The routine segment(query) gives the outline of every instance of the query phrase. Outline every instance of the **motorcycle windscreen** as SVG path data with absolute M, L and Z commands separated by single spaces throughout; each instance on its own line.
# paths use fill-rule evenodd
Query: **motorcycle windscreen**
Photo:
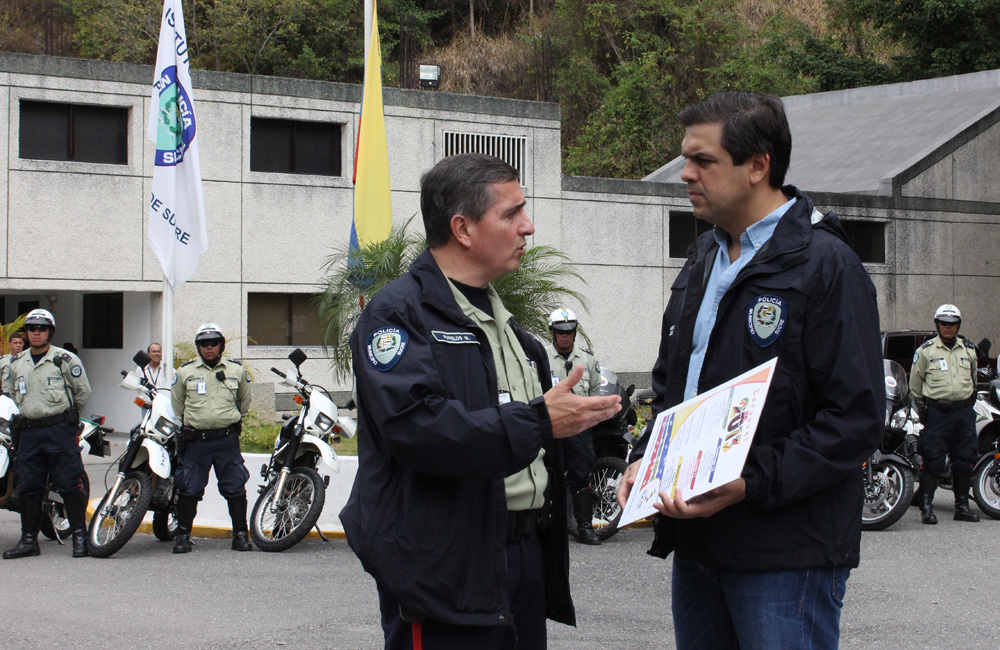
M 891 360 L 883 360 L 885 380 L 885 392 L 887 403 L 887 411 L 891 413 L 900 408 L 904 402 L 909 393 L 908 382 L 905 371 L 899 363 Z

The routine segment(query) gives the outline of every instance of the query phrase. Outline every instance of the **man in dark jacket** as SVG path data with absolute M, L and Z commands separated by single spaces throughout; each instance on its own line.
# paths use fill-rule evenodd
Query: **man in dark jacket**
M 653 371 L 654 415 L 777 357 L 777 368 L 741 478 L 688 501 L 660 493 L 652 554 L 663 558 L 675 550 L 672 595 L 677 649 L 837 648 L 840 612 L 851 567 L 858 567 L 863 497 L 862 465 L 881 439 L 884 414 L 884 389 L 875 289 L 834 214 L 820 215 L 809 199 L 792 186 L 781 187 L 791 153 L 791 136 L 780 99 L 734 92 L 715 95 L 679 115 L 686 132 L 681 149 L 687 161 L 683 174 L 695 214 L 716 226 L 697 240 L 674 284 L 664 317 L 658 358 Z M 652 426 L 637 445 L 619 491 L 619 501 L 628 497 Z
M 545 618 L 575 625 L 575 616 L 569 592 L 565 491 L 560 438 L 575 435 L 619 411 L 618 398 L 575 396 L 570 390 L 584 373 L 579 365 L 567 380 L 552 388 L 545 349 L 515 322 L 489 283 L 519 268 L 528 237 L 533 231 L 515 169 L 497 158 L 468 153 L 444 159 L 422 177 L 421 206 L 429 249 L 419 256 L 406 275 L 382 289 L 366 307 L 351 338 L 359 418 L 359 469 L 352 493 L 341 515 L 349 543 L 377 584 L 387 648 L 538 649 L 546 648 Z

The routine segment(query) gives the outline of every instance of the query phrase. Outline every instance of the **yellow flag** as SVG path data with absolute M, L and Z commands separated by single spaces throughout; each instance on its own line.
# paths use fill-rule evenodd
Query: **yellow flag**
M 383 107 L 380 47 L 378 33 L 377 12 L 373 2 L 369 52 L 365 67 L 361 112 L 355 159 L 354 182 L 354 217 L 351 236 L 351 246 L 356 249 L 359 245 L 374 243 L 387 239 L 392 227 L 392 214 L 387 145 Z

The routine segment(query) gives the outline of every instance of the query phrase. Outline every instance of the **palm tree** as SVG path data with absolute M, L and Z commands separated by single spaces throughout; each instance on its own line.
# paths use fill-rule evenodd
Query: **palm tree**
M 407 233 L 412 217 L 406 223 L 394 226 L 387 239 L 352 251 L 348 244 L 341 245 L 327 259 L 324 265 L 326 274 L 322 281 L 323 289 L 314 301 L 322 327 L 323 343 L 331 358 L 334 373 L 341 379 L 348 379 L 352 373 L 349 339 L 366 304 L 386 285 L 406 273 L 414 259 L 427 248 L 423 235 Z M 518 271 L 495 281 L 493 285 L 507 308 L 520 325 L 533 334 L 544 338 L 548 335 L 547 315 L 571 297 L 587 308 L 584 296 L 564 284 L 572 279 L 586 282 L 571 264 L 567 255 L 548 245 L 527 248 Z

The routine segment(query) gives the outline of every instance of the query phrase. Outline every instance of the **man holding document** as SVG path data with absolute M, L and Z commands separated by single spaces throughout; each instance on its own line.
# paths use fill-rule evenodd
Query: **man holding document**
M 850 569 L 858 566 L 863 496 L 862 465 L 882 437 L 884 391 L 876 291 L 833 212 L 824 216 L 793 186 L 782 187 L 791 152 L 791 134 L 779 98 L 727 91 L 679 113 L 686 131 L 681 150 L 688 161 L 681 177 L 687 184 L 695 216 L 716 226 L 698 238 L 674 284 L 664 318 L 658 358 L 653 370 L 654 405 L 650 425 L 635 448 L 618 495 L 624 507 L 644 455 L 658 453 L 654 439 L 657 414 L 729 382 L 776 359 L 767 376 L 766 403 L 754 416 L 756 429 L 749 447 L 740 477 L 686 501 L 694 479 L 659 483 L 652 555 L 664 558 L 675 550 L 671 593 L 677 649 L 837 648 L 839 640 L 839 617 Z M 746 400 L 726 407 L 739 423 Z M 732 450 L 739 437 L 720 442 L 720 449 Z

